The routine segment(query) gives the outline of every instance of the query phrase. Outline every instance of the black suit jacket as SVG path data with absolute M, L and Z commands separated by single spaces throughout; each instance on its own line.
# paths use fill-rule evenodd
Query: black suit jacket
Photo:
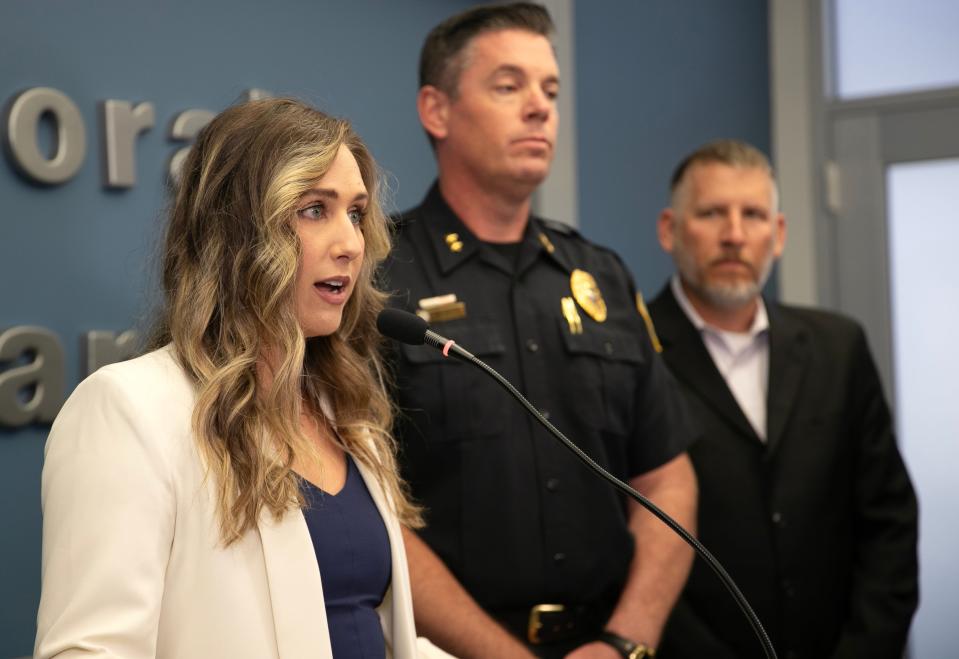
M 890 414 L 863 330 L 853 321 L 831 313 L 767 303 L 770 348 L 766 444 L 758 438 L 714 364 L 698 332 L 685 315 L 667 286 L 649 306 L 666 362 L 684 390 L 695 418 L 702 426 L 703 438 L 689 450 L 700 486 L 699 538 L 728 570 L 758 614 L 781 658 L 861 657 L 898 659 L 902 655 L 912 615 L 918 603 L 917 506 L 914 492 L 896 445 Z M 720 581 L 700 559 L 666 627 L 660 657 L 763 657 L 760 643 Z

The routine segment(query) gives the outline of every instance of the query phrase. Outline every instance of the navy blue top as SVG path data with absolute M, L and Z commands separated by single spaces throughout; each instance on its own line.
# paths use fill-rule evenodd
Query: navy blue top
M 382 659 L 385 655 L 385 642 L 376 607 L 380 605 L 391 581 L 391 557 L 390 544 L 385 525 L 360 473 L 351 458 L 347 455 L 347 477 L 343 489 L 334 496 L 301 478 L 307 505 L 303 512 L 310 532 L 322 578 L 324 598 L 333 654 L 336 659 Z

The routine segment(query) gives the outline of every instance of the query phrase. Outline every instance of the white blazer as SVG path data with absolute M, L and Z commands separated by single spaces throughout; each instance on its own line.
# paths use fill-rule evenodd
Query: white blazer
M 277 522 L 267 511 L 254 529 L 225 549 L 220 540 L 212 478 L 207 478 L 190 427 L 196 391 L 168 347 L 136 359 L 102 368 L 80 384 L 64 405 L 47 439 L 42 479 L 43 538 L 42 553 L 42 589 L 34 657 L 96 657 L 201 659 L 332 658 L 320 573 L 303 513 L 293 510 Z M 446 656 L 423 640 L 418 654 L 406 557 L 400 527 L 373 475 L 357 461 L 358 468 L 386 525 L 392 553 L 392 583 L 379 610 L 389 657 Z

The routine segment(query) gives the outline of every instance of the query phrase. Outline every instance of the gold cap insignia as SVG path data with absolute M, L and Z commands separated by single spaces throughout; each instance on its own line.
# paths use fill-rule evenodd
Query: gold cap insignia
M 592 275 L 583 270 L 576 269 L 571 273 L 570 284 L 573 297 L 580 307 L 595 321 L 601 323 L 607 319 L 607 307 L 596 282 Z

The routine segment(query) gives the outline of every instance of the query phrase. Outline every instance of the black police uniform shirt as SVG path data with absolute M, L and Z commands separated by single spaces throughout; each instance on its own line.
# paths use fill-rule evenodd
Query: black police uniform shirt
M 676 386 L 652 346 L 635 302 L 635 290 L 627 270 L 613 252 L 594 245 L 564 225 L 531 217 L 515 263 L 473 236 L 444 201 L 435 184 L 421 205 L 399 218 L 397 241 L 380 283 L 393 294 L 391 305 L 415 312 L 421 299 L 453 293 L 465 304 L 465 316 L 431 325 L 504 375 L 559 429 L 618 478 L 626 480 L 662 465 L 685 450 L 690 438 Z M 394 356 L 396 396 L 400 409 L 396 430 L 401 468 L 415 499 L 425 506 L 427 527 L 420 534 L 482 606 L 492 611 L 552 602 L 579 604 L 614 602 L 624 583 L 633 551 L 633 539 L 627 528 L 626 502 L 546 431 L 503 389 L 478 368 L 446 357 L 432 347 L 402 345 Z M 599 323 L 577 304 L 581 334 L 564 315 L 562 298 L 572 298 L 570 278 L 575 268 L 594 276 L 609 316 Z

